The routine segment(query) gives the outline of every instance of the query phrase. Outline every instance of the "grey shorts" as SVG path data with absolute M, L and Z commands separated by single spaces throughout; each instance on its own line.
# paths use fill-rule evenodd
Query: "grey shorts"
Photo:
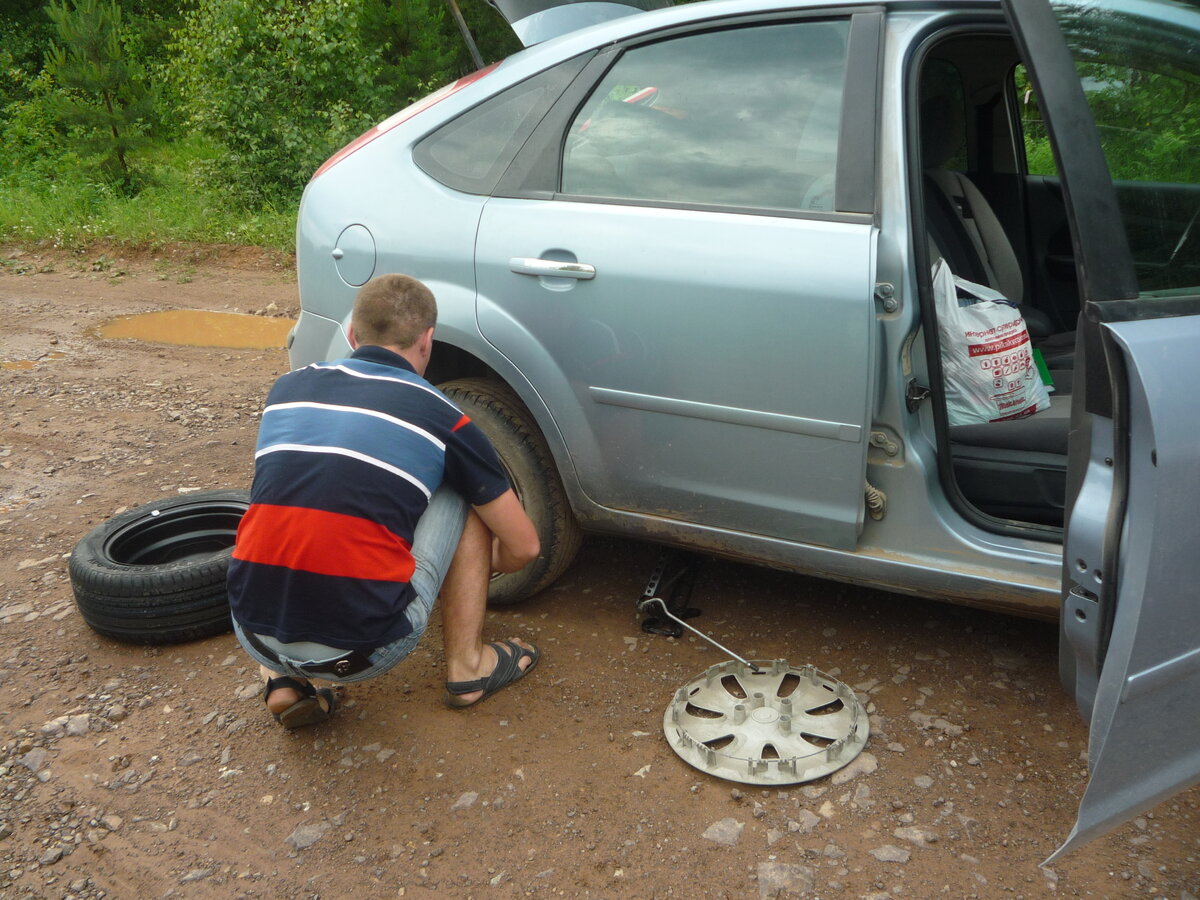
M 435 491 L 415 530 L 412 547 L 415 570 L 410 582 L 416 593 L 404 612 L 413 631 L 394 642 L 378 647 L 367 655 L 372 666 L 348 677 L 340 678 L 321 676 L 324 680 L 346 683 L 366 680 L 382 674 L 400 662 L 415 649 L 426 629 L 430 615 L 461 538 L 468 511 L 467 503 L 450 488 L 444 486 Z M 316 664 L 337 659 L 347 654 L 346 650 L 315 642 L 281 642 L 270 636 L 255 634 L 256 639 L 279 656 L 278 661 L 267 657 L 249 644 L 240 625 L 234 620 L 234 632 L 246 653 L 268 669 L 296 677 L 310 677 L 294 665 Z

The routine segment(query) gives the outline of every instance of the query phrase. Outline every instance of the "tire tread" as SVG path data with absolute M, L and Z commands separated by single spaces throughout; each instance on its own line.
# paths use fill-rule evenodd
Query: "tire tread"
M 548 446 L 527 409 L 516 393 L 505 384 L 487 378 L 468 378 L 445 383 L 439 388 L 473 417 L 504 457 L 504 450 L 517 451 L 528 459 L 540 483 L 536 498 L 521 497 L 537 527 L 543 550 L 538 559 L 520 572 L 494 579 L 488 601 L 496 606 L 511 603 L 542 591 L 560 577 L 571 564 L 582 542 L 582 532 L 574 516 Z M 529 509 L 535 501 L 540 508 Z
M 77 608 L 87 624 L 98 633 L 120 641 L 144 644 L 180 643 L 218 635 L 231 629 L 226 580 L 232 547 L 179 561 L 142 565 L 123 564 L 110 558 L 106 551 L 109 536 L 158 510 L 208 503 L 248 507 L 249 495 L 245 490 L 218 490 L 162 499 L 116 515 L 90 531 L 75 547 L 67 567 Z

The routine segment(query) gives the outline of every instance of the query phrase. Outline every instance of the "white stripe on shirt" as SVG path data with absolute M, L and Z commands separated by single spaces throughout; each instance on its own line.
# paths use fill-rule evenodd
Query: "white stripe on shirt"
M 452 402 L 440 391 L 433 387 L 406 379 L 392 376 L 370 374 L 357 371 L 345 365 L 339 364 L 335 365 L 330 363 L 312 363 L 309 367 L 322 370 L 339 371 L 355 377 L 374 380 L 382 380 L 402 384 L 423 390 L 433 395 L 451 407 L 457 409 Z
M 410 431 L 424 438 L 444 452 L 446 448 L 445 444 L 429 432 L 409 422 L 372 409 L 307 401 L 294 401 L 274 404 L 267 406 L 263 412 L 263 416 L 275 410 L 307 408 L 366 415 L 374 417 Z
M 422 491 L 427 500 L 431 497 L 432 491 L 416 477 L 405 471 L 384 461 L 350 449 L 333 446 L 316 446 L 297 444 L 274 444 L 257 451 L 254 456 L 256 460 L 269 453 L 284 451 L 288 451 L 335 454 L 353 458 L 378 467 L 395 475 L 412 484 Z

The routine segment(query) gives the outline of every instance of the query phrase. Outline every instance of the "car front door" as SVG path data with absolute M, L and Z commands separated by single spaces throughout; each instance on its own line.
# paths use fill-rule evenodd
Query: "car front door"
M 1044 0 L 1007 0 L 1008 10 L 1045 112 L 1070 216 L 1081 298 L 1069 481 L 1071 501 L 1065 544 L 1061 669 L 1090 724 L 1089 759 L 1091 774 L 1074 829 L 1052 859 L 1200 780 L 1200 560 L 1195 514 L 1200 505 L 1200 353 L 1200 166 L 1192 149 L 1200 127 L 1200 10 L 1190 4 L 1133 0 L 1049 4 Z
M 801 19 L 677 33 L 665 39 L 611 48 L 597 56 L 535 133 L 483 211 L 475 250 L 481 333 L 529 377 L 560 431 L 582 491 L 601 507 L 842 548 L 854 548 L 862 524 L 864 472 L 874 378 L 874 92 L 880 18 L 876 16 Z

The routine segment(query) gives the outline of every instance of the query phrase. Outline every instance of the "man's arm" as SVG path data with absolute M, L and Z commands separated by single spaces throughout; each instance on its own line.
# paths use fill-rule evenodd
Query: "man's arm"
M 492 559 L 492 571 L 507 573 L 518 571 L 538 556 L 540 552 L 540 542 L 535 528 L 513 490 L 509 489 L 493 501 L 473 508 L 494 536 Z

